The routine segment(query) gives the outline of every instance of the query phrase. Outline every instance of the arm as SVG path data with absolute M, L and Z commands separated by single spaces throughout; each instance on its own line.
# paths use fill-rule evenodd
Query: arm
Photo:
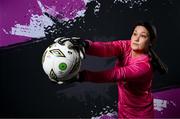
M 119 41 L 103 42 L 93 42 L 89 41 L 89 46 L 87 50 L 86 51 L 87 54 L 90 55 L 98 56 L 103 57 L 119 56 L 120 55 L 126 50 L 128 45 L 130 44 L 130 40 L 117 40 Z
M 98 72 L 85 71 L 83 72 L 83 76 L 85 79 L 85 81 L 89 81 L 98 83 L 111 82 L 120 82 L 124 80 L 129 81 L 139 81 L 150 75 L 151 75 L 151 67 L 149 63 L 145 62 L 137 62 L 139 63 L 132 64 L 128 66 L 120 67 L 115 67 L 115 68 L 104 71 Z

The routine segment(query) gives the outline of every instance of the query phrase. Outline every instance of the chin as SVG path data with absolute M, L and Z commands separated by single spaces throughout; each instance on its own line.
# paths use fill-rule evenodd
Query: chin
M 131 49 L 135 51 L 140 49 L 136 46 L 133 46 L 132 44 Z

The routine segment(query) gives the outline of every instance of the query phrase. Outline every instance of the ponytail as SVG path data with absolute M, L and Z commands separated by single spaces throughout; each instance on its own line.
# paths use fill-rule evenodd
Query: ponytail
M 145 22 L 141 21 L 139 22 L 136 24 L 135 24 L 134 28 L 137 26 L 143 26 L 148 30 L 150 38 L 150 41 L 149 54 L 151 57 L 152 58 L 151 63 L 155 72 L 156 69 L 160 74 L 164 74 L 168 73 L 168 69 L 167 65 L 166 65 L 162 62 L 160 58 L 155 52 L 153 48 L 154 47 L 155 47 L 156 42 L 157 38 L 157 34 L 156 27 L 150 23 L 149 22 Z
M 161 74 L 167 74 L 168 73 L 168 69 L 167 65 L 164 64 L 158 55 L 157 55 L 152 47 L 150 47 L 149 50 L 149 54 L 151 57 L 152 58 L 151 63 L 153 67 L 154 70 L 156 70 Z

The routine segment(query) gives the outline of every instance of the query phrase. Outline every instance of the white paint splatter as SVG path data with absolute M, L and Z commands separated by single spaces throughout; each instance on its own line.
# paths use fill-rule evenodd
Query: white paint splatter
M 2 28 L 4 29 L 2 29 L 5 34 L 9 34 L 8 30 L 7 32 L 6 29 Z
M 41 15 L 33 14 L 32 13 L 32 10 L 28 10 L 29 13 L 31 13 L 30 24 L 28 25 L 22 25 L 18 23 L 14 24 L 16 25 L 11 28 L 10 34 L 15 35 L 24 36 L 34 38 L 38 38 L 45 37 L 45 29 L 44 27 L 48 26 L 52 26 L 54 24 L 52 20 L 46 16 L 45 15 Z M 42 12 L 42 13 L 46 12 L 51 15 L 54 16 L 60 15 L 63 17 L 59 20 L 62 21 L 68 21 L 71 19 L 64 16 L 64 15 L 59 12 L 56 11 L 56 7 L 54 6 L 50 7 L 42 4 L 39 0 L 37 0 L 37 4 L 38 4 Z M 114 0 L 114 2 L 115 4 L 120 2 L 121 3 L 129 5 L 130 9 L 131 8 L 135 5 L 133 4 L 137 4 L 138 6 L 147 1 L 148 0 Z M 97 14 L 100 10 L 101 4 L 96 0 L 84 0 L 85 5 L 86 5 L 90 2 L 95 1 L 96 3 L 96 5 L 94 9 L 94 14 L 97 15 Z M 74 18 L 72 19 L 79 17 L 84 17 L 85 15 L 85 9 L 77 11 L 75 9 L 76 14 Z M 65 27 L 70 28 L 71 26 L 71 24 L 66 24 L 67 26 Z M 8 34 L 8 32 L 4 30 L 5 33 Z M 74 12 L 75 11 L 72 11 L 72 15 Z
M 50 18 L 45 15 L 42 15 L 32 14 L 30 20 L 30 24 L 28 25 L 23 25 L 16 23 L 14 27 L 11 28 L 10 34 L 14 35 L 23 36 L 34 38 L 40 38 L 45 37 L 45 27 L 50 26 L 52 26 L 54 23 Z M 43 13 L 47 12 L 49 14 L 53 16 L 62 15 L 54 9 L 56 8 L 55 6 L 49 7 L 44 5 L 38 0 L 37 1 L 37 2 L 42 12 Z M 85 16 L 85 10 L 79 10 L 81 11 L 77 11 L 77 13 L 75 17 L 75 18 L 78 17 L 83 16 L 81 17 Z M 61 19 L 60 20 L 68 21 L 69 19 L 70 18 L 64 17 Z M 33 10 L 28 10 L 28 12 L 30 12 Z M 6 32 L 5 32 L 6 34 L 8 33 Z M 68 25 L 67 27 L 69 27 Z
M 163 110 L 168 107 L 167 106 L 168 101 L 166 100 L 158 99 L 154 99 L 154 109 L 158 111 L 162 111 Z
M 96 2 L 97 4 L 94 9 L 94 14 L 97 15 L 97 14 L 100 10 L 101 5 L 97 0 Z
M 45 27 L 50 26 L 52 26 L 54 24 L 52 20 L 48 17 L 46 15 L 42 15 L 32 14 L 30 20 L 30 24 L 28 25 L 15 24 L 15 26 L 11 28 L 11 32 L 9 32 L 13 35 L 26 36 L 26 37 L 37 38 L 45 37 L 45 31 L 44 33 Z M 48 11 L 52 13 L 57 13 L 55 12 L 51 9 L 46 9 L 42 4 L 40 1 L 37 1 L 38 4 L 42 12 L 43 13 Z M 28 10 L 29 12 L 32 10 Z
M 75 18 L 78 17 L 84 17 L 85 15 L 85 11 L 87 10 L 81 10 L 77 12 Z
M 117 119 L 118 117 L 118 115 L 116 111 L 113 111 L 113 112 L 105 114 L 99 113 L 102 114 L 101 116 L 91 117 L 91 119 Z
M 85 5 L 86 5 L 91 2 L 93 1 L 96 2 L 97 5 L 95 6 L 94 10 L 94 14 L 97 15 L 97 14 L 100 10 L 101 4 L 96 0 L 84 0 Z
M 46 5 L 44 5 L 38 0 L 37 1 L 37 2 L 42 12 L 43 13 L 47 12 L 49 14 L 53 16 L 56 16 L 60 14 L 60 13 L 56 11 L 56 7 L 54 6 L 50 7 Z
M 44 27 L 51 26 L 54 24 L 52 20 L 48 17 L 44 15 L 33 15 L 33 13 L 30 20 L 30 24 L 29 25 L 25 25 L 17 24 L 13 27 L 11 29 L 11 34 L 14 35 L 24 36 L 34 38 L 38 38 L 45 37 Z
M 134 6 L 135 5 L 140 6 L 144 3 L 148 1 L 149 0 L 114 0 L 114 3 L 118 3 L 125 4 L 129 6 L 129 8 L 133 8 Z
M 91 115 L 94 115 L 90 118 L 93 119 L 117 119 L 118 117 L 117 111 L 115 111 L 114 107 L 117 107 L 117 101 L 114 101 L 114 104 L 112 106 L 106 105 L 105 108 L 104 106 L 100 112 L 95 111 L 97 110 L 97 106 L 95 105 L 93 110 L 91 110 Z
M 154 110 L 162 112 L 160 111 L 162 111 L 167 108 L 169 107 L 167 106 L 174 105 L 172 106 L 176 107 L 176 103 L 170 100 L 171 101 L 160 99 L 154 99 Z
M 45 8 L 39 0 L 37 0 L 37 2 L 43 14 L 45 11 L 46 13 L 46 9 Z
M 94 0 L 83 0 L 86 6 L 89 2 L 96 1 Z
M 162 115 L 164 110 L 169 108 L 171 106 L 176 107 L 176 103 L 174 101 L 170 100 L 156 99 L 153 100 L 154 104 L 154 110 L 160 112 Z M 113 117 L 117 117 L 117 115 L 118 115 L 116 111 L 109 106 L 104 107 L 106 108 L 102 108 L 102 110 L 99 114 L 95 114 L 100 116 L 94 116 L 90 118 L 92 119 L 100 119 L 105 118 L 116 119 Z M 92 113 L 94 113 L 93 109 L 91 112 Z

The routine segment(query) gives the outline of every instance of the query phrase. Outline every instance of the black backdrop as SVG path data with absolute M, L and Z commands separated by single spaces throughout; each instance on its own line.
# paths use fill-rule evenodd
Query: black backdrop
M 104 107 L 110 112 L 117 111 L 117 89 L 116 84 L 106 84 L 84 83 L 72 83 L 74 84 L 60 86 L 50 82 L 48 78 L 42 70 L 41 61 L 42 54 L 48 45 L 52 43 L 53 37 L 64 36 L 80 36 L 81 38 L 99 41 L 110 41 L 120 39 L 130 39 L 133 24 L 140 20 L 150 21 L 157 27 L 158 33 L 158 38 L 156 50 L 160 57 L 169 67 L 169 74 L 162 76 L 155 74 L 155 78 L 153 84 L 153 91 L 167 87 L 173 86 L 177 86 L 180 84 L 179 77 L 179 64 L 180 56 L 179 49 L 180 15 L 180 10 L 178 0 L 150 0 L 140 6 L 134 4 L 133 9 L 127 4 L 115 3 L 113 5 L 113 0 L 109 0 L 107 1 L 98 1 L 101 5 L 99 13 L 94 14 L 94 8 L 98 2 L 92 2 L 88 3 L 85 17 L 81 18 L 77 18 L 77 22 L 73 22 L 74 26 L 69 29 L 64 28 L 56 34 L 47 34 L 47 37 L 42 39 L 32 39 L 37 41 L 35 42 L 27 42 L 14 47 L 15 46 L 3 47 L 0 51 L 0 70 L 1 68 L 0 77 L 0 117 L 82 117 L 89 117 L 96 116 L 102 112 Z M 102 59 L 96 57 L 88 56 L 82 65 L 86 68 L 93 70 L 101 70 L 112 66 L 113 58 Z M 81 22 L 85 20 L 85 24 Z

